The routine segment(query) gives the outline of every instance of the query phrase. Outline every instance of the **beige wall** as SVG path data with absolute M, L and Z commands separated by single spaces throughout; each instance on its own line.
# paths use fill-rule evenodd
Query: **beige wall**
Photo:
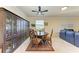
M 54 34 L 57 34 L 61 29 L 66 28 L 72 28 L 76 31 L 78 31 L 79 29 L 79 17 L 44 17 L 44 21 L 47 22 L 48 22 L 48 26 L 45 26 L 46 29 L 45 29 L 49 34 L 51 31 L 53 27 Z M 35 17 L 28 17 L 31 19 L 29 20 L 31 24 L 36 22 L 35 21 L 35 20 L 39 19 Z

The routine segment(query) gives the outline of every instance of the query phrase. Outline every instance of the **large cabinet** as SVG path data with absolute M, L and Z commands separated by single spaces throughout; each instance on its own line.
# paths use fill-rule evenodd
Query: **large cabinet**
M 2 8 L 0 8 L 0 22 L 1 20 L 0 25 L 0 30 L 1 28 L 0 35 L 1 39 L 0 40 L 0 45 L 2 45 L 2 52 L 6 53 L 13 52 L 18 46 L 19 48 L 19 46 L 23 41 L 24 43 L 24 39 L 25 41 L 29 36 L 29 21 L 26 20 L 14 14 L 9 11 Z

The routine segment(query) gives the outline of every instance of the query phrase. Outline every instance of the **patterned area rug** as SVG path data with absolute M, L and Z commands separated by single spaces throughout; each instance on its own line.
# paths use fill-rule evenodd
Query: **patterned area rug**
M 46 44 L 44 45 L 42 44 L 37 47 L 32 45 L 31 41 L 29 45 L 26 50 L 27 51 L 55 51 L 52 46 L 49 45 L 51 44 Z

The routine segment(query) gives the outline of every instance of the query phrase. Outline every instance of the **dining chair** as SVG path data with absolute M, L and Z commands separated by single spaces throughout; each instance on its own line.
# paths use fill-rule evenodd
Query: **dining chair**
M 36 36 L 36 34 L 37 32 L 33 30 L 31 30 L 30 33 L 30 37 L 32 45 L 32 46 L 37 47 L 38 47 L 41 40 L 41 39 Z
M 53 29 L 52 30 L 50 36 L 50 44 L 52 47 L 52 41 Z
M 33 39 L 35 37 L 34 32 L 34 30 L 32 29 L 30 29 L 29 32 L 30 39 Z
M 49 37 L 48 34 L 43 37 L 44 41 L 45 39 L 47 43 L 49 43 L 52 47 L 52 40 L 53 28 Z

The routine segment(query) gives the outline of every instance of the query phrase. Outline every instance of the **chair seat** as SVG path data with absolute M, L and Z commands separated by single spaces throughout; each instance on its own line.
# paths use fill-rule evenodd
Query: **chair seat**
M 34 38 L 33 40 L 32 38 L 32 43 L 35 44 L 39 44 L 41 40 L 40 38 Z
M 50 41 L 50 37 L 48 37 L 44 38 L 48 41 Z
M 50 37 L 47 35 L 46 34 L 43 38 L 43 40 L 45 40 L 50 41 Z

